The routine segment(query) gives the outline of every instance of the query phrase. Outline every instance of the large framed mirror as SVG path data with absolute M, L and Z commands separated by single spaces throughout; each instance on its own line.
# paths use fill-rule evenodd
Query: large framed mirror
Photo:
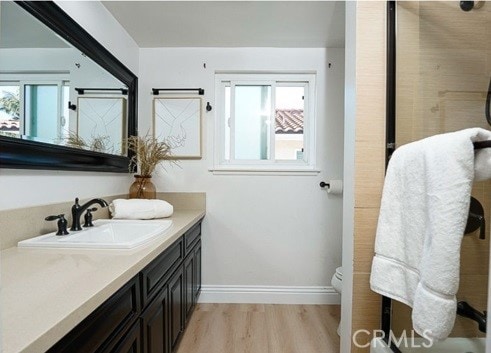
M 0 168 L 73 170 L 112 172 L 128 172 L 129 156 L 124 143 L 126 137 L 137 134 L 137 77 L 113 55 L 52 1 L 1 1 L 0 9 Z

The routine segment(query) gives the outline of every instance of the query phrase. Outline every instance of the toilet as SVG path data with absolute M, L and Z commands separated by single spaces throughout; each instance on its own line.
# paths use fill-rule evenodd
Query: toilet
M 335 273 L 332 278 L 331 283 L 336 292 L 340 294 L 341 296 L 342 292 L 342 278 L 343 276 L 342 267 L 337 267 Z M 337 329 L 338 336 L 339 334 L 340 336 L 340 331 L 341 323 L 340 323 Z

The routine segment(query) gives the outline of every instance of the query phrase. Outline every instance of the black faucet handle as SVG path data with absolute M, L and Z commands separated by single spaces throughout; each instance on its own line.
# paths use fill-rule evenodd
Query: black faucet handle
M 95 207 L 91 208 L 88 208 L 84 216 L 84 218 L 85 222 L 83 227 L 93 227 L 92 219 L 93 217 L 92 212 L 96 211 L 98 209 Z
M 45 220 L 48 221 L 52 221 L 62 218 L 60 217 L 64 217 L 64 213 L 63 215 L 51 215 L 46 217 Z
M 64 217 L 64 214 L 59 214 L 61 215 L 52 215 L 45 218 L 46 221 L 51 221 L 58 220 L 57 224 L 58 228 L 56 235 L 68 235 L 69 233 L 67 230 L 67 221 Z

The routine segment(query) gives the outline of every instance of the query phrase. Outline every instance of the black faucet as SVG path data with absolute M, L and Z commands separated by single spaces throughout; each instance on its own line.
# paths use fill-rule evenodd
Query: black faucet
M 72 217 L 72 227 L 69 229 L 72 231 L 78 231 L 82 230 L 82 228 L 80 224 L 80 220 L 82 213 L 86 210 L 92 205 L 96 203 L 100 205 L 102 207 L 106 207 L 109 205 L 108 204 L 105 200 L 101 199 L 93 199 L 89 201 L 83 205 L 79 205 L 79 200 L 77 197 L 75 200 L 75 204 L 73 205 L 71 209 Z
M 475 309 L 465 301 L 460 301 L 457 305 L 457 314 L 461 316 L 466 317 L 475 321 L 478 323 L 478 327 L 481 332 L 486 333 L 487 317 L 487 312 L 485 311 L 482 313 Z
M 57 224 L 58 228 L 58 230 L 56 234 L 57 236 L 62 235 L 68 235 L 69 233 L 67 230 L 67 221 L 64 217 L 64 214 L 59 214 L 61 215 L 52 215 L 45 218 L 46 221 L 49 221 L 58 220 Z

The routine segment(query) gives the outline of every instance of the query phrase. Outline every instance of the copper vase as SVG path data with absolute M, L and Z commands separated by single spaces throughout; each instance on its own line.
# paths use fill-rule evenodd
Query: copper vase
M 145 176 L 135 175 L 135 180 L 130 187 L 129 192 L 129 198 L 131 199 L 135 198 L 140 199 L 156 199 L 156 190 L 155 186 L 151 180 L 151 176 Z

